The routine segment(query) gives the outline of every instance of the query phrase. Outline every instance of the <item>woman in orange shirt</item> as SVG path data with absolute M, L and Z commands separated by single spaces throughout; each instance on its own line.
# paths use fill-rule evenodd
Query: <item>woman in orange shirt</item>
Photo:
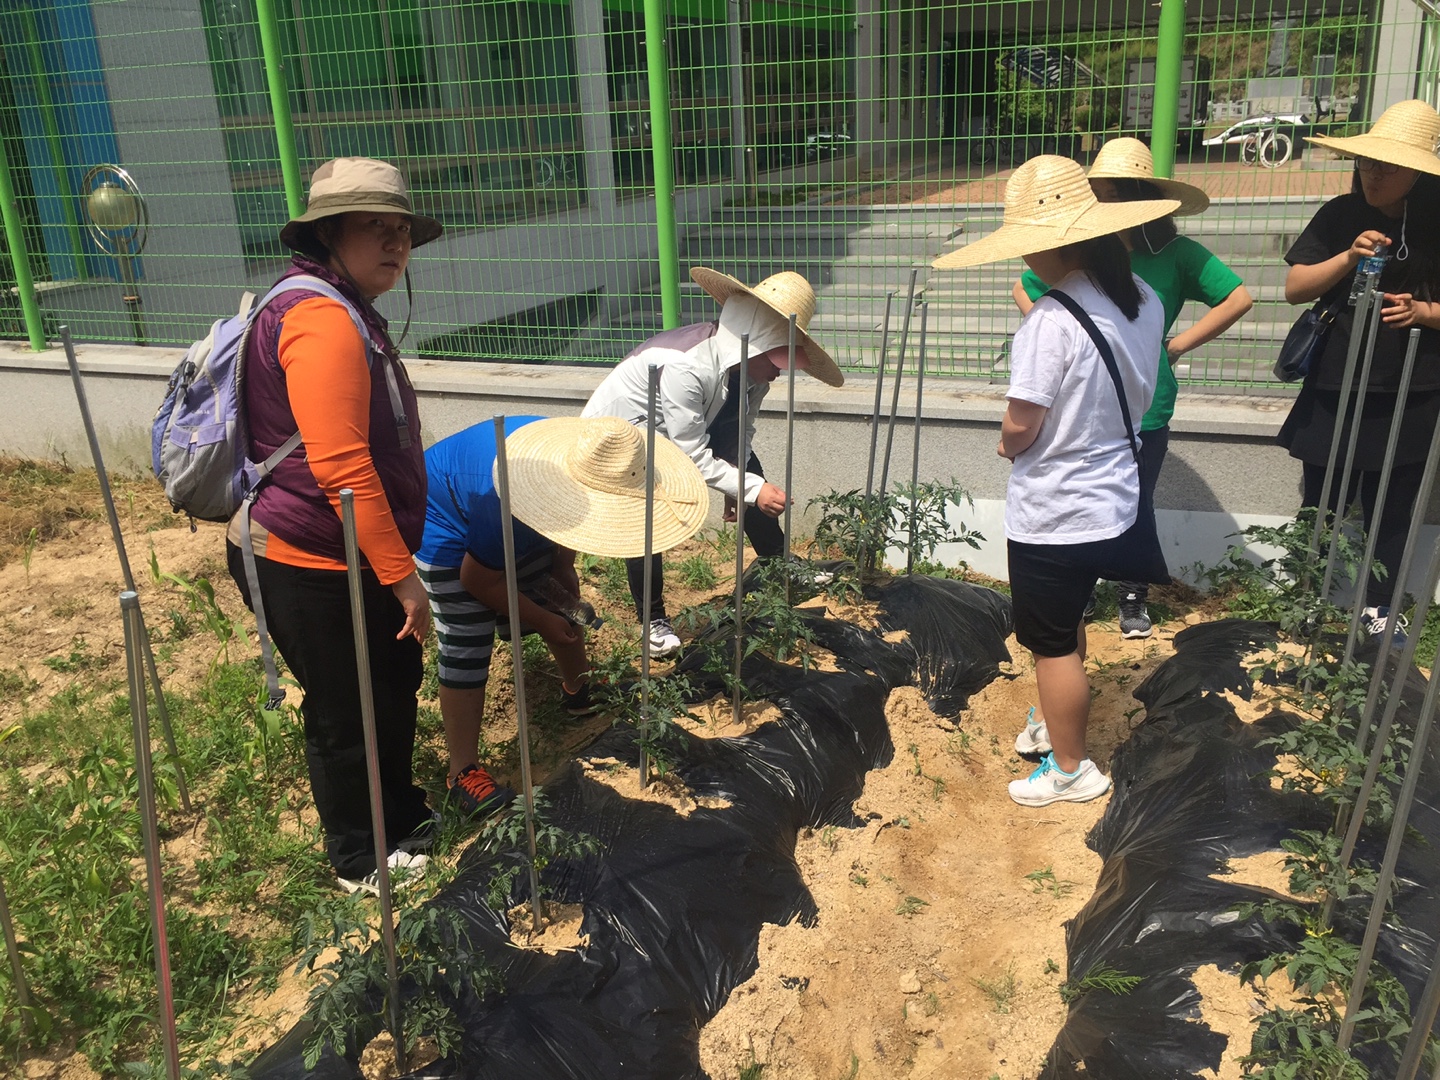
M 376 866 L 338 492 L 352 488 L 360 553 L 389 862 L 393 869 L 422 869 L 435 819 L 411 773 L 424 639 L 430 626 L 428 600 L 412 560 L 423 533 L 426 498 L 425 470 L 415 395 L 383 319 L 372 303 L 405 277 L 411 250 L 441 235 L 439 222 L 414 213 L 400 172 L 384 162 L 348 157 L 325 163 L 313 174 L 307 212 L 286 224 L 279 238 L 296 253 L 283 279 L 305 275 L 317 288 L 290 291 L 266 306 L 254 322 L 245 357 L 243 392 L 251 461 L 263 461 L 298 431 L 302 441 L 261 486 L 250 515 L 258 584 L 273 640 L 304 693 L 302 706 L 309 773 L 330 860 L 346 890 L 377 891 Z M 236 518 L 227 544 L 230 572 L 251 604 Z

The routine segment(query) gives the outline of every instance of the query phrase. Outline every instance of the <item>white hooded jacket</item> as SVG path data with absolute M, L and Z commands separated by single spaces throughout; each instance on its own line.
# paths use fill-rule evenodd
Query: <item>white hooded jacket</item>
M 710 487 L 732 498 L 738 498 L 741 470 L 715 457 L 710 447 L 708 427 L 728 399 L 728 372 L 740 363 L 741 335 L 749 333 L 749 354 L 753 356 L 788 343 L 788 324 L 766 305 L 752 297 L 741 295 L 727 299 L 718 322 L 692 325 L 656 335 L 625 357 L 594 391 L 581 416 L 615 416 L 644 427 L 648 397 L 648 364 L 653 361 L 661 368 L 657 430 L 690 455 Z M 747 445 L 752 445 L 756 418 L 769 384 L 750 379 L 747 394 Z M 753 506 L 765 481 L 760 475 L 744 473 L 744 503 Z

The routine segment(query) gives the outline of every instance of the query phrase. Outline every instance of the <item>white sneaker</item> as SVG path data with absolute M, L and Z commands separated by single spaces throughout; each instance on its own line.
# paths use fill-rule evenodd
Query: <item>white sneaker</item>
M 392 890 L 403 889 L 419 882 L 428 861 L 428 856 L 397 849 L 387 860 Z M 338 878 L 339 883 L 346 892 L 352 894 L 362 891 L 375 896 L 379 896 L 379 874 L 377 869 L 361 879 Z
M 1015 740 L 1015 752 L 1022 755 L 1037 755 L 1050 753 L 1052 747 L 1045 720 L 1035 720 L 1035 708 L 1031 707 L 1027 715 L 1025 727 Z
M 651 619 L 649 636 L 651 656 L 656 659 L 666 658 L 680 651 L 682 643 L 668 618 Z
M 1101 773 L 1089 758 L 1084 759 L 1074 773 L 1066 773 L 1059 769 L 1052 754 L 1046 754 L 1038 768 L 1026 779 L 1013 781 L 1008 784 L 1010 798 L 1024 806 L 1042 807 L 1059 801 L 1086 802 L 1105 794 L 1112 787 L 1110 778 Z

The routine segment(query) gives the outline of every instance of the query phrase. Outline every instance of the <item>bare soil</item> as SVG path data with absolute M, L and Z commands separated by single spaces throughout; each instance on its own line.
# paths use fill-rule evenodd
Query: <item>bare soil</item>
M 1084 840 L 1107 801 L 1032 810 L 1011 803 L 1004 785 L 1034 766 L 1013 751 L 1013 740 L 1036 696 L 1029 654 L 1011 642 L 1011 669 L 975 697 L 958 721 L 935 717 L 914 688 L 897 689 L 888 704 L 895 759 L 870 775 L 854 809 L 861 826 L 810 831 L 797 844 L 796 859 L 819 908 L 818 925 L 767 926 L 761 934 L 759 967 L 700 1034 L 701 1062 L 716 1080 L 732 1080 L 753 1063 L 766 1064 L 765 1076 L 793 1080 L 874 1077 L 1034 1078 L 1066 1012 L 1056 989 L 1066 976 L 1064 925 L 1090 897 L 1101 864 Z M 87 503 L 57 516 L 49 533 L 0 567 L 0 673 L 14 673 L 24 688 L 0 701 L 0 733 L 77 678 L 44 663 L 67 658 L 80 642 L 107 679 L 123 673 L 123 645 L 117 597 L 122 581 L 107 524 Z M 151 504 L 121 518 L 147 618 L 157 625 L 185 603 L 183 592 L 149 577 L 150 550 L 163 571 L 210 577 L 223 610 L 238 617 L 244 610 L 224 568 L 222 527 L 202 525 L 195 534 Z M 1143 716 L 1130 693 L 1173 651 L 1170 638 L 1189 621 L 1181 610 L 1148 641 L 1124 641 L 1113 623 L 1092 626 L 1088 666 L 1095 689 L 1089 751 L 1101 769 Z M 245 1060 L 283 1033 L 303 1013 L 308 982 L 287 969 L 277 991 L 241 990 L 231 1004 L 238 1025 L 227 1052 Z M 577 723 L 562 715 L 537 725 L 533 737 L 537 778 L 574 756 L 611 722 L 602 717 Z M 1204 984 L 1206 1018 L 1230 1017 L 1231 1058 L 1247 1049 L 1256 991 L 1241 986 L 1234 973 L 1217 973 Z M 508 664 L 496 663 L 485 736 L 501 780 L 518 782 Z M 183 690 L 202 683 L 216 654 L 215 638 L 197 632 L 165 653 L 160 672 L 168 686 Z M 92 1074 L 70 1042 L 22 1062 L 18 1075 L 35 1080 L 89 1080 Z M 693 732 L 723 738 L 778 719 L 773 705 L 747 704 L 740 730 L 733 729 L 727 702 L 699 706 Z M 601 595 L 588 579 L 585 592 L 607 618 L 595 647 L 608 651 L 635 629 L 624 598 Z M 558 921 L 525 947 L 580 948 L 578 912 L 560 911 Z M 626 797 L 639 797 L 631 763 L 592 761 L 586 767 Z M 710 591 L 668 582 L 671 609 L 730 593 L 723 558 L 714 559 L 722 578 Z M 1231 867 L 1236 878 L 1284 892 L 1276 861 L 1259 857 Z M 166 861 L 185 866 L 202 847 L 199 822 L 169 842 Z M 526 674 L 537 701 L 553 700 L 555 676 L 542 662 Z M 654 784 L 647 795 L 685 810 L 687 792 Z M 689 554 L 715 553 L 714 545 L 696 541 L 667 560 L 672 569 Z M 230 646 L 236 658 L 251 655 L 252 640 Z M 444 760 L 433 738 L 428 752 Z

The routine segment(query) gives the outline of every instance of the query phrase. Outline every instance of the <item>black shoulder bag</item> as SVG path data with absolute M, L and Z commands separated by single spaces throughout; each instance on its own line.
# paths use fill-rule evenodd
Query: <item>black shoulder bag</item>
M 1287 383 L 1298 381 L 1306 376 L 1323 351 L 1338 311 L 1338 306 L 1332 303 L 1319 303 L 1302 314 L 1293 325 L 1281 347 L 1273 372 L 1276 378 Z
M 1104 543 L 1111 546 L 1104 559 L 1110 568 L 1104 575 L 1109 580 L 1143 581 L 1153 583 L 1168 583 L 1170 578 L 1156 529 L 1152 497 L 1141 490 L 1135 523 L 1120 536 Z M 1116 393 L 1128 440 L 1137 466 L 1142 462 L 1143 447 L 1136 434 L 1121 376 L 1110 344 L 1085 310 L 1069 295 L 1057 289 L 1052 289 L 1046 294 L 1054 298 L 1067 309 L 1087 333 L 1095 345 L 1108 372 Z

